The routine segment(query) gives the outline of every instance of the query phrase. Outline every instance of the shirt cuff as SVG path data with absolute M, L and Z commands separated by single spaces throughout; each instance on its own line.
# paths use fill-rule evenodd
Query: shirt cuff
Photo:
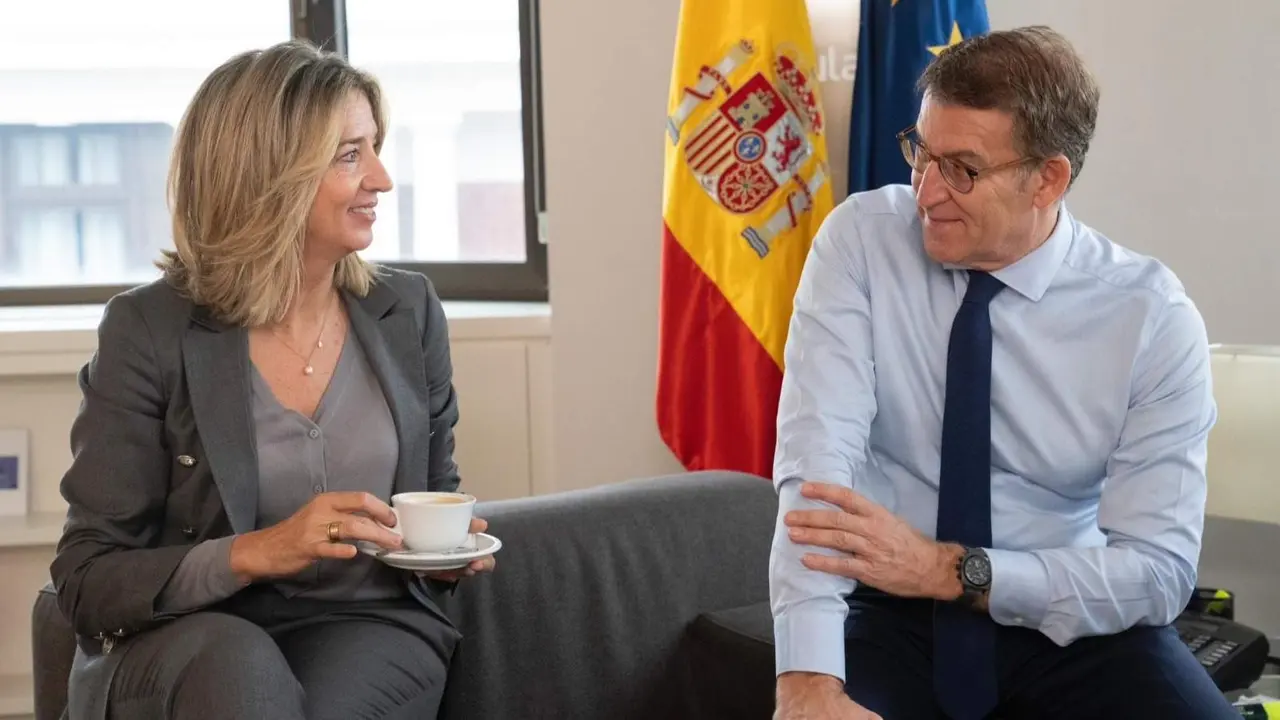
M 819 673 L 835 676 L 843 682 L 845 678 L 845 636 L 844 627 L 848 609 L 846 604 L 841 603 L 835 608 L 793 607 L 775 616 L 774 625 L 776 674 L 793 671 Z
M 987 554 L 991 562 L 992 574 L 992 583 L 988 599 L 989 613 L 996 622 L 1008 626 L 1019 626 L 1040 630 L 1047 612 L 1049 596 L 1049 577 L 1047 569 L 1039 557 L 1032 552 L 988 549 Z

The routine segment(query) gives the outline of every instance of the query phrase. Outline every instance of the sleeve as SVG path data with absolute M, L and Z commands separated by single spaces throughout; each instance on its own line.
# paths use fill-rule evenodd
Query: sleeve
M 227 598 L 239 591 L 243 586 L 232 570 L 230 564 L 230 551 L 234 535 L 207 540 L 195 546 L 184 558 L 162 591 L 157 601 L 157 610 L 163 613 L 185 613 L 202 609 Z
M 431 281 L 423 276 L 426 296 L 425 315 L 422 343 L 429 397 L 430 425 L 430 438 L 428 476 L 428 489 L 434 491 L 456 491 L 460 484 L 458 468 L 454 460 L 454 429 L 459 418 L 458 402 L 452 378 L 452 363 L 447 319 L 441 302 Z
M 98 349 L 77 376 L 83 397 L 70 434 L 72 462 L 59 485 L 68 506 L 67 518 L 50 570 L 61 610 L 81 636 L 122 635 L 143 630 L 165 618 L 155 610 L 155 601 L 192 545 L 158 546 L 169 485 L 170 460 L 164 439 L 165 397 L 148 327 L 129 295 L 119 295 L 108 302 L 98 331 Z
M 1207 493 L 1206 468 L 1208 435 L 1218 415 L 1211 387 L 1209 347 L 1202 318 L 1190 300 L 1179 295 L 1157 315 L 1135 366 L 1130 404 L 1117 447 L 1109 458 L 1097 522 L 1107 538 L 1105 547 L 1027 551 L 990 550 L 993 580 L 989 600 L 990 613 L 998 623 L 1036 628 L 1061 646 L 1083 636 L 1113 634 L 1138 624 L 1163 625 L 1173 621 L 1188 602 L 1195 585 Z
M 857 231 L 838 209 L 825 220 L 814 241 L 799 282 L 785 350 L 785 368 L 778 415 L 774 476 L 780 500 L 769 565 L 770 594 L 774 623 L 777 673 L 800 671 L 828 674 L 845 679 L 844 624 L 847 613 L 846 596 L 856 587 L 853 580 L 805 568 L 800 561 L 805 553 L 823 551 L 791 542 L 783 521 L 789 511 L 822 505 L 799 496 L 800 483 L 809 480 L 854 487 L 866 457 L 871 422 L 876 413 L 875 379 L 869 295 L 862 249 L 841 233 Z

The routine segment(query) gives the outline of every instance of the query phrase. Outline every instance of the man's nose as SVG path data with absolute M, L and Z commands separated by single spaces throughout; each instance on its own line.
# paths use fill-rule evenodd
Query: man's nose
M 929 162 L 921 173 L 916 190 L 917 203 L 922 208 L 930 208 L 947 201 L 950 197 L 950 189 L 942 177 L 936 162 Z

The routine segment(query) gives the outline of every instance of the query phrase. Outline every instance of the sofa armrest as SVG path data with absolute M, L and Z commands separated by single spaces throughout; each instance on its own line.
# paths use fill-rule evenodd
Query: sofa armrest
M 55 720 L 61 717 L 66 707 L 68 691 L 68 678 L 75 654 L 75 636 L 70 624 L 62 614 L 57 603 L 56 592 L 51 584 L 47 584 L 37 594 L 32 611 L 32 640 L 34 684 L 34 720 Z
M 465 635 L 452 667 L 442 717 L 491 719 L 539 717 L 611 719 L 694 716 L 693 699 L 683 651 L 688 626 L 703 612 L 768 600 L 768 552 L 776 516 L 776 494 L 767 479 L 737 473 L 703 472 L 646 479 L 564 493 L 479 504 L 476 514 L 489 520 L 490 533 L 503 540 L 494 574 L 468 579 L 445 606 Z

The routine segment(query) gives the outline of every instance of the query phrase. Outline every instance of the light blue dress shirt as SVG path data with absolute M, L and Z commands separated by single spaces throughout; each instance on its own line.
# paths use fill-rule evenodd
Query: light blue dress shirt
M 1202 318 L 1173 273 L 1155 260 L 1126 250 L 1073 218 L 1063 206 L 1051 237 L 1033 253 L 994 274 L 1008 286 L 990 304 L 993 334 L 991 507 L 993 537 L 990 612 L 997 623 L 1035 628 L 1061 646 L 1083 636 L 1114 633 L 1138 624 L 1169 624 L 1183 608 L 1195 584 L 1205 505 L 1207 437 L 1217 415 L 1211 388 L 1208 341 Z M 949 329 L 967 287 L 967 272 L 935 262 L 925 254 L 913 193 L 907 186 L 893 186 L 852 196 L 832 211 L 817 234 L 799 284 L 786 348 L 774 472 L 780 503 L 770 562 L 771 600 L 775 627 L 777 672 L 810 671 L 845 678 L 844 620 L 855 581 L 804 568 L 800 558 L 808 552 L 833 552 L 791 542 L 781 519 L 791 509 L 821 506 L 799 495 L 800 479 L 850 486 L 932 538 L 935 529 Z

